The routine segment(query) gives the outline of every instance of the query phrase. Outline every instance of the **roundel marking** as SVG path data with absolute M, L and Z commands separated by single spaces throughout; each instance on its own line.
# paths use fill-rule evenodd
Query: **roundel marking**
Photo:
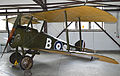
M 54 49 L 57 50 L 61 50 L 63 47 L 63 45 L 61 41 L 56 41 L 54 45 Z

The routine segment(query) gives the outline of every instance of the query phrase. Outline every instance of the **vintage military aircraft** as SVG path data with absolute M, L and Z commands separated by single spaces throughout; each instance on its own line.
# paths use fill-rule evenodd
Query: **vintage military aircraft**
M 3 53 L 1 57 L 2 57 L 8 45 L 9 44 L 12 48 L 16 48 L 16 50 L 15 52 L 11 54 L 10 58 L 10 62 L 15 65 L 19 63 L 21 68 L 24 70 L 27 70 L 32 68 L 33 64 L 33 59 L 36 54 L 39 54 L 40 51 L 42 51 L 46 52 L 62 54 L 71 56 L 75 56 L 79 57 L 80 54 L 89 56 L 98 58 L 98 60 L 99 60 L 111 63 L 118 64 L 119 64 L 117 61 L 111 58 L 93 53 L 82 52 L 83 49 L 88 50 L 90 49 L 82 48 L 81 29 L 80 27 L 79 31 L 80 29 L 80 46 L 76 46 L 69 44 L 69 39 L 67 27 L 68 27 L 67 21 L 79 21 L 79 27 L 80 25 L 80 21 L 95 22 L 116 22 L 117 20 L 115 17 L 108 13 L 97 8 L 86 6 L 79 6 L 81 7 L 76 7 L 63 9 L 50 11 L 45 12 L 33 13 L 32 14 L 32 15 L 33 16 L 39 20 L 41 20 L 49 22 L 65 22 L 66 26 L 66 34 L 67 42 L 61 40 L 57 38 L 51 36 L 47 34 L 42 31 L 43 30 L 44 22 L 43 25 L 40 32 L 39 32 L 35 29 L 33 27 L 29 27 L 29 25 L 32 21 L 32 16 L 31 18 L 30 21 L 27 26 L 21 26 L 20 23 L 22 15 L 23 14 L 19 14 L 16 19 L 13 27 L 9 35 L 8 40 L 4 49 Z M 22 54 L 18 52 L 18 47 L 21 47 L 22 51 Z M 25 54 L 29 54 L 33 55 L 31 57 Z M 28 48 L 30 50 L 24 50 L 24 48 Z M 78 49 L 79 47 L 80 51 L 75 50 L 76 49 Z M 67 46 L 67 47 L 65 50 L 64 47 Z M 76 48 L 74 50 L 72 48 Z M 77 54 L 79 55 L 76 55 Z

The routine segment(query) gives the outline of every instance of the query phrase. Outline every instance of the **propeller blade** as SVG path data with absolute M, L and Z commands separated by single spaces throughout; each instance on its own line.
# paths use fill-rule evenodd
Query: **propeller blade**
M 10 33 L 7 43 L 9 43 L 16 29 L 18 25 L 18 23 L 21 17 L 21 13 L 20 15 L 18 15 L 13 27 L 11 32 Z
M 21 17 L 21 13 L 20 15 L 18 15 L 15 22 L 11 32 L 10 33 L 6 44 L 2 54 L 1 57 L 2 58 L 8 45 L 8 44 L 12 38 L 13 35 L 18 25 L 18 23 Z

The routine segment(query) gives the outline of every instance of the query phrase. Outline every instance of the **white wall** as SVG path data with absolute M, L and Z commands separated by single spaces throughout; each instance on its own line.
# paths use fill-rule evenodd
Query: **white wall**
M 82 32 L 82 38 L 85 42 L 86 43 L 86 47 L 91 49 L 98 50 L 107 50 L 105 51 L 109 50 L 108 51 L 114 50 L 118 50 L 116 51 L 120 50 L 120 49 L 107 35 L 103 32 Z M 75 42 L 79 40 L 79 33 L 77 32 L 69 32 L 69 37 L 70 43 L 75 44 Z M 59 38 L 66 41 L 66 33 L 64 32 Z
M 91 49 L 98 50 L 109 50 L 107 51 L 116 50 L 120 50 L 120 48 L 108 37 L 105 33 L 101 32 L 82 32 L 82 38 L 85 42 L 86 43 L 86 47 Z M 77 32 L 70 32 L 69 35 L 70 39 L 70 43 L 74 44 L 75 42 L 79 40 L 79 33 Z M 62 36 L 64 35 L 65 36 L 65 33 L 64 33 L 60 38 L 64 40 L 67 40 L 65 39 L 67 38 Z
M 8 36 L 8 34 L 6 33 L 0 33 L 0 44 L 6 44 Z
M 34 0 L 1 0 L 0 3 L 0 5 L 4 5 L 13 4 L 29 4 L 36 3 L 32 1 Z
M 114 12 L 110 12 L 111 14 L 117 18 L 118 18 L 118 22 L 114 23 L 105 23 L 105 28 L 108 33 L 120 44 L 120 18 L 119 19 L 120 15 L 120 12 Z M 117 17 L 117 13 L 119 14 L 119 17 Z M 117 37 L 118 35 L 119 37 L 119 38 Z M 118 28 L 117 26 L 118 24 Z M 117 32 L 117 30 L 118 30 L 118 31 Z
M 5 45 L 7 41 L 8 35 L 7 33 L 0 33 L 0 47 L 0 52 L 2 52 L 4 48 L 4 46 L 1 46 L 1 44 L 4 45 Z

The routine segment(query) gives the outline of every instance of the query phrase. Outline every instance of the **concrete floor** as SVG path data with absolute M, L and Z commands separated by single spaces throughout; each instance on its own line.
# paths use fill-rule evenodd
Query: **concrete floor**
M 82 58 L 81 56 L 81 58 L 66 56 L 58 54 L 51 54 L 45 53 L 41 53 L 41 55 L 36 55 L 34 59 L 34 65 L 31 70 L 32 74 L 32 76 L 120 76 L 120 64 L 113 64 L 100 61 L 96 60 L 92 61 L 91 60 L 90 62 L 88 57 L 86 58 Z M 7 53 L 2 57 L 4 58 L 0 59 L 0 76 L 24 76 L 24 72 L 18 67 L 16 68 L 12 67 L 11 63 L 9 61 L 9 57 L 11 53 Z M 111 54 L 102 54 L 110 57 L 111 57 L 115 59 L 119 62 L 120 62 L 120 53 L 113 54 L 109 53 Z M 1 57 L 1 53 L 0 55 Z

